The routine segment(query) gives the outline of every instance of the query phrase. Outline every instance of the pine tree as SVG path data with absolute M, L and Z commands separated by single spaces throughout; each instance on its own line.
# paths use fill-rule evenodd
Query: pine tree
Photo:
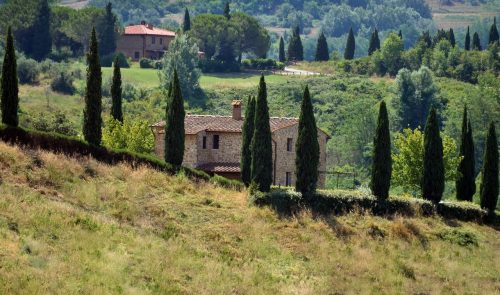
M 235 55 L 233 45 L 229 39 L 228 37 L 227 28 L 224 28 L 224 32 L 221 37 L 218 47 L 217 54 L 215 57 L 216 60 L 229 64 L 231 64 L 235 62 Z
M 436 110 L 432 108 L 428 117 L 424 132 L 424 155 L 422 188 L 423 198 L 431 201 L 436 204 L 440 202 L 444 191 L 444 173 L 443 150 L 442 140 L 440 135 L 438 118 L 437 117 Z
M 498 142 L 497 142 L 495 126 L 493 122 L 491 122 L 486 141 L 486 148 L 485 148 L 480 191 L 480 199 L 481 207 L 490 211 L 490 212 L 494 212 L 498 202 L 499 186 L 499 178 L 498 180 L 499 172 L 498 161 L 499 157 L 498 150 Z
M 51 13 L 49 5 L 47 0 L 42 0 L 38 9 L 37 13 L 33 27 L 31 49 L 31 55 L 35 60 L 40 61 L 48 56 L 52 49 L 52 39 L 50 33 L 50 25 Z
M 99 49 L 99 53 L 101 57 L 112 54 L 115 52 L 117 46 L 116 44 L 117 40 L 116 35 L 116 25 L 117 21 L 116 16 L 112 13 L 112 5 L 109 1 L 106 7 L 105 14 L 99 25 L 98 30 Z
M 346 45 L 344 56 L 344 58 L 347 60 L 351 60 L 354 58 L 355 50 L 355 40 L 353 31 L 351 26 L 348 36 L 347 40 Z
M 374 144 L 371 177 L 370 187 L 374 195 L 379 199 L 386 200 L 389 196 L 389 192 L 391 179 L 392 169 L 391 144 L 388 115 L 386 105 L 384 101 L 381 101 L 377 124 L 376 134 L 374 138 Z
M 303 59 L 303 47 L 300 35 L 300 30 L 299 26 L 296 26 L 293 30 L 290 40 L 288 48 L 288 61 L 302 61 Z
M 118 57 L 115 57 L 114 64 L 112 83 L 111 88 L 112 106 L 111 111 L 111 115 L 114 119 L 123 123 L 122 102 L 122 87 L 121 72 Z
M 87 71 L 87 84 L 85 98 L 84 120 L 83 123 L 83 134 L 86 141 L 91 144 L 98 146 L 101 144 L 102 134 L 102 120 L 101 116 L 102 106 L 102 96 L 101 91 L 102 79 L 102 75 L 98 51 L 98 43 L 95 28 L 93 28 L 89 48 L 87 55 L 87 62 L 88 66 Z
M 189 12 L 187 8 L 185 8 L 185 11 L 183 25 L 183 32 L 186 32 L 190 30 L 191 29 L 191 25 L 190 16 Z
M 7 32 L 5 52 L 2 70 L 1 85 L 1 101 L 2 123 L 10 126 L 17 127 L 19 122 L 18 114 L 19 100 L 18 92 L 19 92 L 18 84 L 16 56 L 15 55 L 14 40 L 12 34 L 11 27 L 9 27 Z
M 475 169 L 474 146 L 472 131 L 468 117 L 467 108 L 464 107 L 462 126 L 461 142 L 459 156 L 463 157 L 458 167 L 458 177 L 456 181 L 456 196 L 457 200 L 471 201 L 476 190 L 475 179 Z
M 494 17 L 494 21 L 490 29 L 489 36 L 489 44 L 493 44 L 495 43 L 498 45 L 500 45 L 499 40 L 500 39 L 498 30 L 496 24 L 496 17 Z
M 466 51 L 469 51 L 471 47 L 471 43 L 470 36 L 469 25 L 467 28 L 467 32 L 465 37 L 465 41 L 464 48 Z
M 258 187 L 260 191 L 268 192 L 272 183 L 273 168 L 272 155 L 272 143 L 269 112 L 267 101 L 267 88 L 263 74 L 260 79 L 258 96 L 255 102 L 255 111 L 254 132 L 252 140 L 252 154 L 252 180 Z
M 251 145 L 254 131 L 255 111 L 255 98 L 249 97 L 247 103 L 247 108 L 246 108 L 244 121 L 242 129 L 242 139 L 241 162 L 240 166 L 241 170 L 241 177 L 244 184 L 248 187 L 251 182 L 251 165 L 252 161 L 251 152 Z
M 323 33 L 321 33 L 318 39 L 317 44 L 315 57 L 315 61 L 328 61 L 329 59 L 329 53 L 327 41 Z
M 285 50 L 284 46 L 284 42 L 283 37 L 280 37 L 279 46 L 279 62 L 285 62 L 286 60 Z
M 448 33 L 448 37 L 450 44 L 451 42 L 452 47 L 455 47 L 456 43 L 454 32 L 452 28 L 451 27 Z
M 370 40 L 368 52 L 369 55 L 372 55 L 375 51 L 380 49 L 380 41 L 377 28 L 375 29 L 372 34 Z
M 402 30 L 399 30 L 398 35 L 401 40 L 403 40 L 403 37 Z
M 224 16 L 225 16 L 227 20 L 230 20 L 231 19 L 230 10 L 230 6 L 229 2 L 226 2 L 224 10 Z
M 177 70 L 174 70 L 174 77 L 169 91 L 170 95 L 167 99 L 165 126 L 165 137 L 164 156 L 166 162 L 176 166 L 181 166 L 183 161 L 185 142 L 185 133 L 184 122 L 185 118 L 184 101 L 182 96 L 180 83 L 178 77 Z
M 310 198 L 314 193 L 316 189 L 318 177 L 319 156 L 320 150 L 317 135 L 318 133 L 315 120 L 313 107 L 308 86 L 306 86 L 302 100 L 300 116 L 299 115 L 298 136 L 296 146 L 295 175 L 296 173 L 296 190 L 302 193 L 303 196 Z
M 472 45 L 472 50 L 476 50 L 481 51 L 482 49 L 480 40 L 479 36 L 477 32 L 475 32 L 473 36 Z

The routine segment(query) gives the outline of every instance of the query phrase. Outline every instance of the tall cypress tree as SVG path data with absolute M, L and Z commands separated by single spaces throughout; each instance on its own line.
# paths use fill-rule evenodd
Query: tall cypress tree
M 284 42 L 283 37 L 280 37 L 279 46 L 279 62 L 285 62 L 286 60 L 285 50 L 284 46 Z
M 490 212 L 494 212 L 498 202 L 499 186 L 499 178 L 498 180 L 499 172 L 498 161 L 499 157 L 498 150 L 498 142 L 497 142 L 495 126 L 493 122 L 491 122 L 486 141 L 486 148 L 485 148 L 480 191 L 480 199 L 481 207 L 490 211 Z
M 453 48 L 454 46 L 455 48 L 456 42 L 454 32 L 452 28 L 450 28 L 448 33 L 448 37 L 449 41 Z
M 99 25 L 98 29 L 99 51 L 100 57 L 112 54 L 115 52 L 117 46 L 116 44 L 117 40 L 116 35 L 116 25 L 117 21 L 115 16 L 112 11 L 112 5 L 109 1 L 106 7 L 105 14 Z
M 226 2 L 224 10 L 224 16 L 225 16 L 227 20 L 230 20 L 231 19 L 230 10 L 230 6 L 229 2 Z
M 181 166 L 183 161 L 185 142 L 185 133 L 184 122 L 185 118 L 184 101 L 182 96 L 180 83 L 178 77 L 177 70 L 174 70 L 174 75 L 170 91 L 169 89 L 170 94 L 167 100 L 165 126 L 165 137 L 164 156 L 166 162 L 176 166 Z
M 303 47 L 300 35 L 300 30 L 299 26 L 296 26 L 293 30 L 290 40 L 288 48 L 288 61 L 302 61 L 303 59 Z
M 344 54 L 344 58 L 347 60 L 351 60 L 354 58 L 355 50 L 355 40 L 352 28 L 352 26 L 349 31 L 348 37 L 347 39 L 346 46 Z
M 254 132 L 255 110 L 255 98 L 249 97 L 247 103 L 242 131 L 242 140 L 241 161 L 240 165 L 241 171 L 241 177 L 244 184 L 248 187 L 251 182 L 251 166 L 252 160 L 251 149 L 251 145 Z
M 270 119 L 267 101 L 267 88 L 263 74 L 260 79 L 258 96 L 255 102 L 255 111 L 254 132 L 252 140 L 251 154 L 252 158 L 252 180 L 258 187 L 260 191 L 268 192 L 272 183 L 273 172 L 272 151 L 272 141 L 270 125 Z
M 118 121 L 123 122 L 122 101 L 122 85 L 121 72 L 118 57 L 115 57 L 114 64 L 112 83 L 111 88 L 112 106 L 111 111 L 111 115 L 114 119 Z
M 443 149 L 442 139 L 440 135 L 438 118 L 437 117 L 436 110 L 432 108 L 428 117 L 424 132 L 424 155 L 422 188 L 423 198 L 431 201 L 436 204 L 440 202 L 444 191 L 444 172 Z
M 186 32 L 190 30 L 191 28 L 190 14 L 189 13 L 188 8 L 185 8 L 185 11 L 183 25 L 183 32 Z
M 467 32 L 466 32 L 464 48 L 467 51 L 469 51 L 471 47 L 471 43 L 470 34 L 469 25 L 467 28 Z
M 102 75 L 99 57 L 98 43 L 95 28 L 93 27 L 89 48 L 87 55 L 87 62 L 88 66 L 87 70 L 87 74 L 84 115 L 83 128 L 83 134 L 86 141 L 91 144 L 99 146 L 101 144 L 102 134 L 102 119 L 101 115 L 102 109 L 102 95 L 101 91 L 102 79 Z
M 19 98 L 18 94 L 19 90 L 18 86 L 17 67 L 14 44 L 14 40 L 12 34 L 11 27 L 9 27 L 7 32 L 5 52 L 2 70 L 1 85 L 1 101 L 2 123 L 10 126 L 17 127 L 19 122 L 18 116 Z
M 374 195 L 379 199 L 387 199 L 389 195 L 390 184 L 392 171 L 391 144 L 388 115 L 386 105 L 383 100 L 380 105 L 376 133 L 374 139 L 374 144 L 371 177 L 370 187 Z
M 303 196 L 310 197 L 314 194 L 317 185 L 318 175 L 319 157 L 320 149 L 317 136 L 318 133 L 315 120 L 313 107 L 308 86 L 306 86 L 302 100 L 300 116 L 299 115 L 298 136 L 296 146 L 295 175 L 296 173 L 296 190 L 302 193 Z
M 31 55 L 35 60 L 40 61 L 48 56 L 52 49 L 52 39 L 50 33 L 50 23 L 51 13 L 49 5 L 47 0 L 41 0 L 33 26 L 31 49 Z
M 476 190 L 475 179 L 475 169 L 474 146 L 472 131 L 468 117 L 467 108 L 464 107 L 462 126 L 461 142 L 460 147 L 459 156 L 463 157 L 458 167 L 458 177 L 456 181 L 456 196 L 457 200 L 471 201 Z
M 472 45 L 472 50 L 476 50 L 481 51 L 482 49 L 480 40 L 479 36 L 477 32 L 475 32 L 473 36 Z
M 402 30 L 399 30 L 398 35 L 401 40 L 403 40 L 403 37 Z
M 315 61 L 328 61 L 329 59 L 329 51 L 327 41 L 322 31 L 317 41 L 316 53 L 315 54 Z
M 500 45 L 499 40 L 500 39 L 498 30 L 496 24 L 496 17 L 494 17 L 494 21 L 490 29 L 489 36 L 489 44 L 493 44 L 495 43 L 498 45 Z
M 372 34 L 370 40 L 368 52 L 369 55 L 372 55 L 375 51 L 380 49 L 380 41 L 377 28 L 375 29 Z

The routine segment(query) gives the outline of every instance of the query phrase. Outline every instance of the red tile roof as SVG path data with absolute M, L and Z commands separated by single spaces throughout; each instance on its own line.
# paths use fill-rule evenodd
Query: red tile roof
M 207 171 L 215 173 L 239 173 L 241 172 L 240 167 L 240 163 L 225 163 L 219 162 L 221 163 L 214 162 L 216 163 L 207 163 L 198 165 L 197 168 L 203 170 L 203 171 Z
M 144 25 L 140 24 L 142 25 L 132 25 L 125 27 L 125 31 L 124 34 L 127 35 L 145 35 L 164 36 L 168 36 L 175 37 L 176 33 L 174 32 L 162 29 L 156 28 L 151 25 Z

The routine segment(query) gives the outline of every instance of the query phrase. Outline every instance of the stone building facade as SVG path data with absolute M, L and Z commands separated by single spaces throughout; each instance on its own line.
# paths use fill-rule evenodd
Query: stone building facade
M 242 137 L 242 129 L 243 121 L 240 101 L 233 101 L 233 116 L 187 115 L 185 119 L 185 148 L 183 165 L 203 170 L 211 174 L 216 174 L 230 178 L 240 179 L 240 168 Z M 272 135 L 273 171 L 273 185 L 290 186 L 295 185 L 295 146 L 298 134 L 298 119 L 294 118 L 270 117 L 270 124 Z M 318 138 L 320 149 L 319 173 L 318 187 L 324 187 L 325 183 L 326 159 L 326 144 L 330 136 L 318 128 Z M 151 126 L 155 139 L 155 154 L 163 159 L 164 151 L 164 122 L 159 122 Z

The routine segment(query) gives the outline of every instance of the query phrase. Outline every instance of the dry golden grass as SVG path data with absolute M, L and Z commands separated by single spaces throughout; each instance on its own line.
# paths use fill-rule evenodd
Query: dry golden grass
M 306 212 L 289 219 L 281 219 L 269 209 L 248 206 L 245 194 L 220 188 L 204 183 L 194 183 L 182 176 L 168 176 L 145 168 L 133 169 L 124 165 L 111 167 L 86 158 L 77 160 L 45 152 L 26 151 L 0 143 L 0 294 L 292 294 L 498 294 L 500 290 L 500 267 L 498 261 L 500 250 L 500 234 L 495 229 L 470 223 L 446 223 L 439 219 L 396 218 L 392 220 L 366 215 L 355 214 L 339 217 L 314 218 Z

